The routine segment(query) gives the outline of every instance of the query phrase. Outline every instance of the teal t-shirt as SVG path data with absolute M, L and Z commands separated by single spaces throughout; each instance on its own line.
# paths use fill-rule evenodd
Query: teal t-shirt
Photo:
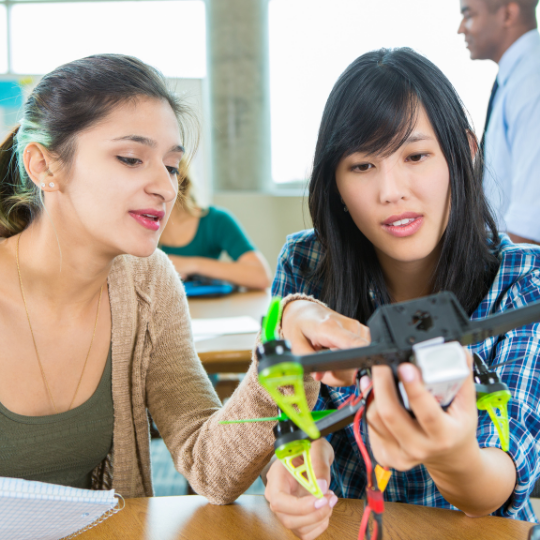
M 161 245 L 161 249 L 168 254 L 189 257 L 202 257 L 218 259 L 224 250 L 234 262 L 239 259 L 244 253 L 255 250 L 255 248 L 238 222 L 227 210 L 211 206 L 205 215 L 200 218 L 198 228 L 193 239 L 188 245 L 181 247 L 176 247 Z

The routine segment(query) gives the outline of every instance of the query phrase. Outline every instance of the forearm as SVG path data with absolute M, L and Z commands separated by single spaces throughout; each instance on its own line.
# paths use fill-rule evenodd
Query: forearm
M 507 233 L 513 243 L 518 243 L 539 244 L 537 241 L 530 239 L 509 232 Z
M 248 263 L 240 261 L 233 262 L 223 261 L 200 257 L 193 258 L 197 268 L 197 273 L 211 278 L 224 280 L 244 287 L 256 289 L 264 289 L 269 286 L 269 279 L 266 271 L 262 264 Z
M 445 499 L 471 517 L 478 517 L 490 514 L 502 506 L 510 497 L 514 489 L 516 481 L 516 470 L 513 462 L 509 455 L 497 448 L 480 448 L 476 445 L 472 450 L 458 456 L 457 463 L 446 468 L 426 466 L 430 475 Z

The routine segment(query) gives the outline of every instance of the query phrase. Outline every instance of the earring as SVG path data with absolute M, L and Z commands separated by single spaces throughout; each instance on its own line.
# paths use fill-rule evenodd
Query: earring
M 348 209 L 342 197 L 340 195 L 340 200 L 343 205 L 343 211 L 346 213 L 348 213 Z
M 45 187 L 45 183 L 41 183 L 41 188 L 44 188 Z
M 53 182 L 50 182 L 49 185 L 49 187 L 53 188 L 55 185 Z
M 345 213 L 348 213 L 349 212 L 347 207 L 348 206 L 344 205 L 343 209 Z

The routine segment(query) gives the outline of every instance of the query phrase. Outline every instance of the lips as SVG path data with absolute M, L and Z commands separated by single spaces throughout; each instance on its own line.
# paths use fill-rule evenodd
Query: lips
M 381 224 L 384 230 L 393 236 L 398 237 L 406 237 L 411 236 L 417 232 L 422 226 L 424 219 L 423 215 L 412 212 L 406 212 L 402 214 L 390 216 Z
M 165 212 L 163 211 L 152 209 L 142 209 L 140 210 L 129 211 L 129 214 L 141 225 L 145 228 L 154 231 L 158 231 L 161 225 L 161 221 L 165 215 Z

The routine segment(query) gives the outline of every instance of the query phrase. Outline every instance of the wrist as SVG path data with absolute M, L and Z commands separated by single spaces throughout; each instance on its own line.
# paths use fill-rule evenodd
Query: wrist
M 481 469 L 482 463 L 482 451 L 478 444 L 476 437 L 472 440 L 470 440 L 461 446 L 455 447 L 449 452 L 425 463 L 426 468 L 434 480 L 438 478 L 442 480 L 446 480 L 455 481 L 458 477 L 467 476 L 473 471 Z
M 289 295 L 282 300 L 281 310 L 281 319 L 278 328 L 279 333 L 283 338 L 287 339 L 286 331 L 287 321 L 294 317 L 299 310 L 309 304 L 311 300 L 301 294 L 296 294 L 292 295 Z

